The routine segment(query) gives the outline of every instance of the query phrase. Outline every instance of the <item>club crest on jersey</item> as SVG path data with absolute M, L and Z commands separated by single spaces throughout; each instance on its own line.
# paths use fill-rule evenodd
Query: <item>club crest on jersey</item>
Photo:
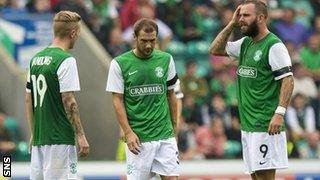
M 260 60 L 262 55 L 262 51 L 261 50 L 257 50 L 255 53 L 255 54 L 253 58 L 255 61 L 259 61 Z
M 156 67 L 155 72 L 156 76 L 160 78 L 163 77 L 164 73 L 163 72 L 163 68 L 159 67 Z

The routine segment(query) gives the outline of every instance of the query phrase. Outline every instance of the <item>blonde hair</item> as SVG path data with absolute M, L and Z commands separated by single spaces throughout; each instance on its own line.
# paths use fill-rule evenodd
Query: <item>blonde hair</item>
M 67 36 L 72 30 L 77 29 L 80 27 L 81 16 L 78 13 L 69 11 L 60 11 L 54 16 L 53 23 L 54 36 L 57 37 L 63 38 Z

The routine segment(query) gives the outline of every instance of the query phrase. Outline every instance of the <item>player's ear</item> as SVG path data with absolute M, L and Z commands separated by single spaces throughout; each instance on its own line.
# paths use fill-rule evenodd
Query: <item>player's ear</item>
M 263 14 L 259 14 L 257 20 L 258 18 L 258 23 L 262 23 L 264 21 L 265 17 Z
M 76 34 L 77 36 L 77 31 L 78 30 L 74 29 L 72 30 L 71 31 L 70 36 L 71 38 L 75 38 Z

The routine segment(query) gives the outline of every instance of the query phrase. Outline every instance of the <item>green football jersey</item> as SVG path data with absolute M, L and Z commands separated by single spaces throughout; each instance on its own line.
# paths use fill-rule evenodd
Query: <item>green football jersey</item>
M 75 137 L 73 128 L 67 117 L 63 104 L 60 91 L 59 81 L 57 73 L 59 66 L 67 58 L 72 56 L 68 53 L 59 48 L 46 48 L 38 53 L 31 59 L 29 67 L 30 77 L 30 81 L 27 85 L 27 89 L 31 90 L 33 109 L 33 145 L 67 144 L 74 145 L 75 143 Z
M 245 131 L 256 132 L 267 132 L 269 124 L 273 116 L 278 105 L 281 85 L 280 81 L 275 81 L 275 73 L 273 72 L 269 63 L 269 49 L 275 44 L 282 41 L 270 32 L 266 37 L 256 42 L 255 42 L 249 37 L 245 37 L 241 46 L 239 58 L 239 64 L 237 70 L 237 84 L 238 86 L 237 91 L 239 103 L 239 110 L 241 125 L 241 129 Z
M 115 58 L 116 62 L 119 64 L 124 82 L 124 103 L 129 123 L 130 126 L 137 135 L 141 142 L 153 141 L 157 140 L 166 139 L 174 136 L 174 132 L 170 114 L 169 104 L 167 98 L 167 81 L 169 70 L 169 65 L 171 56 L 167 53 L 158 50 L 154 50 L 150 58 L 144 59 L 139 58 L 131 51 Z

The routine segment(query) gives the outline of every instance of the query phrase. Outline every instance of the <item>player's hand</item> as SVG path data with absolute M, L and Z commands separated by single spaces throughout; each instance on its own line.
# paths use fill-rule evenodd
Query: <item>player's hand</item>
M 269 135 L 280 134 L 282 125 L 284 120 L 284 117 L 282 115 L 278 114 L 275 113 L 272 118 L 269 125 L 268 131 Z
M 140 153 L 140 148 L 141 146 L 140 141 L 137 135 L 132 131 L 126 135 L 126 142 L 128 147 L 130 151 L 136 155 Z
M 233 15 L 232 20 L 229 22 L 235 25 L 236 26 L 240 25 L 239 24 L 239 19 L 240 15 L 239 17 L 241 6 L 243 5 L 239 5 L 235 11 Z
M 85 136 L 86 135 L 81 135 L 77 136 L 77 137 L 79 148 L 79 152 L 78 152 L 80 157 L 86 157 L 89 153 L 89 145 Z

